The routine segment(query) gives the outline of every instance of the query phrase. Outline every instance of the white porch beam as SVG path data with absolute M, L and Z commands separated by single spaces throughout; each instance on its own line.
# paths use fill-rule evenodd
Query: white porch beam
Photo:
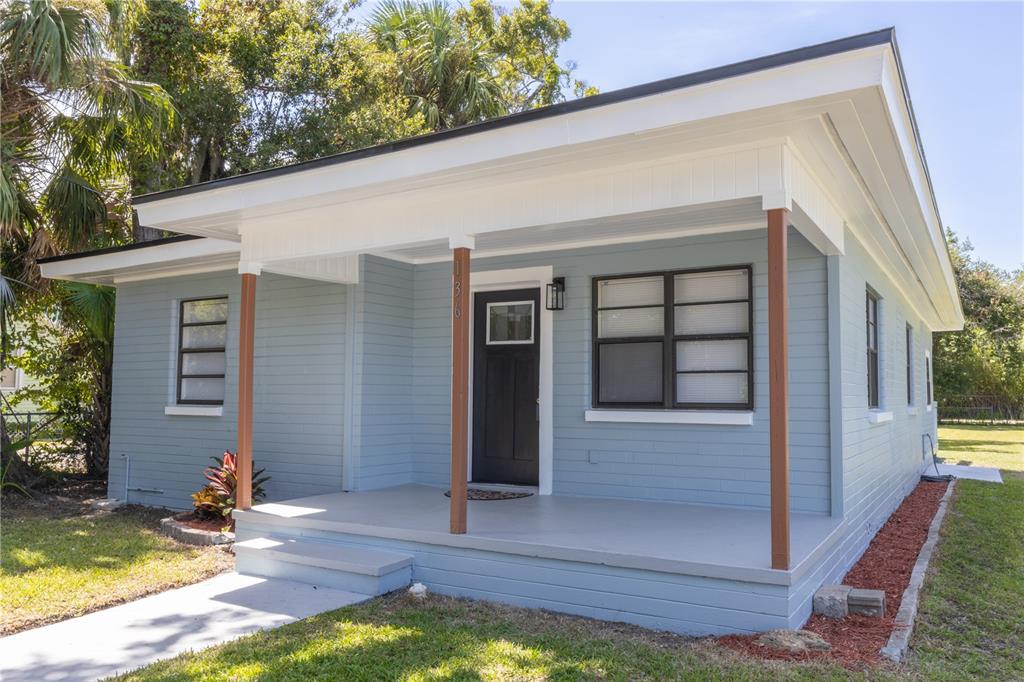
M 785 191 L 784 140 L 713 151 L 583 172 L 545 175 L 512 183 L 495 182 L 454 196 L 436 188 L 330 206 L 301 209 L 283 218 L 279 216 L 249 220 L 241 229 L 243 260 L 260 262 L 268 267 L 275 261 L 382 251 L 427 243 L 532 226 L 561 224 L 776 194 Z
M 784 139 L 723 150 L 719 149 L 583 172 L 538 176 L 532 179 L 482 186 L 455 196 L 436 188 L 324 207 L 312 207 L 293 212 L 285 220 L 278 216 L 250 220 L 242 229 L 242 260 L 262 263 L 270 271 L 274 264 L 387 251 L 446 241 L 450 248 L 475 248 L 477 240 L 492 233 L 543 225 L 555 230 L 560 226 L 662 211 L 761 197 L 765 210 L 796 207 L 794 224 L 823 254 L 843 254 L 844 221 L 836 205 L 794 149 L 792 141 Z M 682 224 L 676 233 L 686 233 Z

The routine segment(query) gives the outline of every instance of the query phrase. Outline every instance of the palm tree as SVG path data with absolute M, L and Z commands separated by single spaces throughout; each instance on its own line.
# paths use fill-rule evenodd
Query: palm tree
M 11 0 L 0 12 L 0 228 L 5 243 L 24 246 L 24 262 L 5 262 L 21 282 L 32 285 L 39 282 L 33 267 L 36 258 L 117 238 L 116 228 L 131 224 L 124 213 L 116 214 L 112 209 L 123 207 L 129 158 L 157 154 L 161 131 L 173 120 L 173 108 L 165 92 L 157 85 L 131 80 L 122 65 L 111 57 L 111 32 L 120 17 L 99 9 L 104 3 L 55 2 L 51 0 Z M 121 3 L 108 3 L 115 12 Z
M 386 0 L 378 5 L 370 18 L 369 29 L 378 47 L 396 55 L 404 93 L 409 98 L 411 113 L 421 113 L 431 129 L 438 130 L 454 127 L 507 113 L 507 106 L 502 98 L 501 89 L 495 78 L 494 55 L 486 41 L 468 33 L 455 19 L 447 3 L 442 0 L 420 3 L 409 0 Z
M 47 287 L 35 265 L 39 257 L 126 241 L 131 230 L 127 176 L 130 160 L 159 154 L 161 134 L 173 122 L 174 111 L 168 96 L 159 86 L 130 79 L 123 65 L 113 58 L 122 8 L 132 4 L 91 2 L 83 0 L 9 0 L 0 5 L 0 253 L 0 366 L 7 366 L 12 315 L 16 304 L 41 296 Z M 88 293 L 78 286 L 50 292 L 63 310 L 59 317 L 93 335 L 96 365 L 108 374 L 96 381 L 99 426 L 109 420 L 109 364 L 102 325 L 93 324 L 111 310 L 112 294 Z

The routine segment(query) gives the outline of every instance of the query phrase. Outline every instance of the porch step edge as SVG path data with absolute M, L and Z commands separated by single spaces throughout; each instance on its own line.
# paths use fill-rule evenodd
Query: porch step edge
M 375 577 L 381 577 L 410 566 L 414 560 L 411 555 L 354 547 L 331 543 L 313 542 L 281 537 L 265 536 L 234 543 L 234 550 L 237 555 L 260 557 L 280 561 Z

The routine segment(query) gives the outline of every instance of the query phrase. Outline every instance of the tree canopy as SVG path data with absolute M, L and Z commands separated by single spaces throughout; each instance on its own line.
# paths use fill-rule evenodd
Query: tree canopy
M 948 230 L 947 240 L 966 320 L 964 331 L 936 335 L 934 355 L 935 389 L 939 400 L 964 396 L 989 396 L 997 401 L 1024 409 L 1024 269 L 1008 272 L 976 257 L 971 242 Z
M 132 174 L 134 190 L 140 192 L 193 183 L 327 155 L 464 124 L 593 92 L 586 84 L 573 78 L 574 63 L 558 63 L 559 48 L 570 35 L 568 24 L 553 15 L 547 0 L 525 0 L 510 10 L 500 9 L 486 0 L 475 0 L 463 7 L 438 0 L 420 3 L 403 0 L 384 0 L 371 8 L 368 20 L 353 21 L 346 6 L 326 0 L 202 0 L 198 2 L 151 2 L 139 4 L 129 21 L 122 59 L 136 78 L 157 83 L 169 93 L 180 115 L 181 128 L 167 132 L 161 159 L 140 159 Z

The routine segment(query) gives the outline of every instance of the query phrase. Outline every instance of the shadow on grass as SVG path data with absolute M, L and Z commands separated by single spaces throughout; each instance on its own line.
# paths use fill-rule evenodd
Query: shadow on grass
M 939 438 L 939 452 L 1012 452 L 1012 448 L 1017 444 L 1010 442 L 1003 442 L 987 440 L 974 440 Z
M 195 679 L 272 680 L 336 679 L 353 681 L 527 679 L 587 680 L 600 679 L 756 680 L 846 678 L 845 672 L 835 668 L 800 666 L 785 668 L 741 660 L 734 654 L 687 637 L 539 611 L 433 596 L 421 603 L 397 594 L 327 613 L 200 652 L 161 662 L 118 679 L 127 680 L 191 680 Z

